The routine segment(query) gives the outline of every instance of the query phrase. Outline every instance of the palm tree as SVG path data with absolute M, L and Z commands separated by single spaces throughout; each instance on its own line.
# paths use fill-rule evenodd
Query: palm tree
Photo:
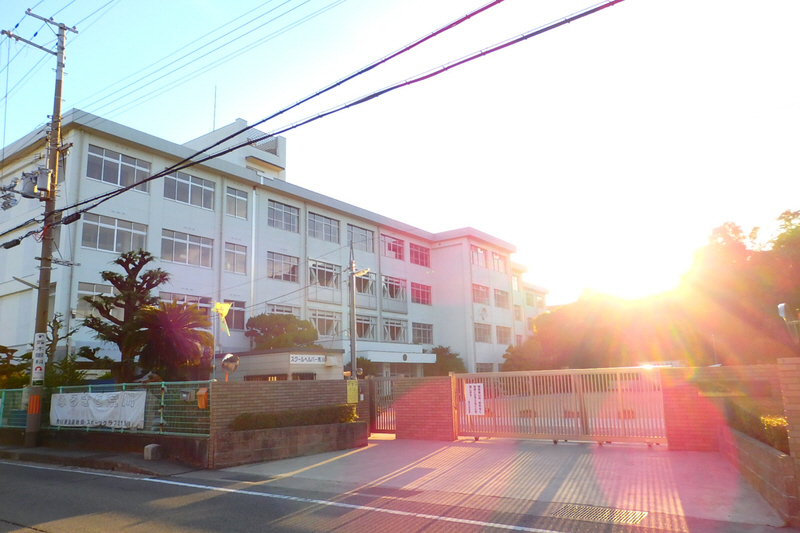
M 164 380 L 179 380 L 188 367 L 195 367 L 199 364 L 205 349 L 213 349 L 213 335 L 203 328 L 210 328 L 211 322 L 196 304 L 190 304 L 161 301 L 158 307 L 150 306 L 143 308 L 136 319 L 138 323 L 137 331 L 131 334 L 126 341 L 139 350 L 139 364 L 145 371 L 149 370 L 157 374 Z

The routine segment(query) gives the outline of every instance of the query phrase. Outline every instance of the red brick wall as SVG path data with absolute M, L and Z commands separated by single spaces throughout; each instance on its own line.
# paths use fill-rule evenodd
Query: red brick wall
M 718 449 L 720 432 L 725 426 L 722 398 L 709 397 L 702 394 L 699 385 L 705 382 L 730 382 L 733 389 L 746 391 L 758 389 L 760 394 L 780 395 L 780 384 L 777 365 L 760 365 L 754 366 L 685 368 L 661 368 L 665 423 L 668 445 L 671 450 L 712 451 Z M 760 386 L 769 383 L 768 387 Z
M 394 386 L 396 426 L 396 439 L 408 439 L 453 441 L 457 438 L 452 400 L 451 377 L 410 378 L 395 381 Z
M 215 442 L 214 436 L 218 433 L 227 431 L 234 418 L 242 413 L 275 412 L 294 409 L 299 409 L 347 403 L 346 380 L 341 380 L 301 381 L 213 382 L 211 388 L 209 398 L 211 412 L 210 425 L 209 454 L 213 458 Z M 359 391 L 365 398 L 357 404 L 358 419 L 369 424 L 369 388 L 365 381 L 359 380 Z

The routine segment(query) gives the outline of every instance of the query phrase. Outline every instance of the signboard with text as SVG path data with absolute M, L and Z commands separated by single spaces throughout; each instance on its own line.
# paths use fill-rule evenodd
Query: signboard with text
M 326 360 L 326 355 L 297 355 L 291 354 L 289 359 L 290 364 L 325 364 Z
M 31 386 L 43 386 L 45 374 L 47 339 L 45 333 L 36 333 L 35 336 L 32 354 Z
M 484 396 L 484 387 L 483 383 L 465 383 L 465 389 L 466 407 L 467 415 L 485 415 Z

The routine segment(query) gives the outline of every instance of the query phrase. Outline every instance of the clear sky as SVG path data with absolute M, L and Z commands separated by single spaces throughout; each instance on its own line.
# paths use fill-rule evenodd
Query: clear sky
M 781 211 L 799 209 L 798 150 L 800 138 L 799 2 L 795 0 L 626 0 L 618 5 L 416 85 L 396 91 L 288 133 L 288 181 L 435 233 L 469 225 L 517 245 L 514 260 L 529 267 L 525 280 L 550 289 L 549 304 L 572 302 L 585 288 L 633 298 L 673 287 L 713 228 L 731 220 L 746 230 L 759 225 L 768 238 Z M 485 4 L 490 0 L 111 0 L 0 0 L 0 26 L 43 45 L 52 45 L 53 32 L 24 13 L 26 8 L 79 29 L 68 38 L 64 110 L 77 107 L 175 142 L 184 142 L 241 117 L 252 123 Z M 593 5 L 573 0 L 508 0 L 409 53 L 260 128 L 269 131 L 434 68 Z M 2 142 L 8 144 L 46 121 L 52 110 L 54 58 L 36 49 L 4 38 L 0 42 L 0 78 Z M 192 45 L 148 69 L 153 64 L 194 41 Z M 182 60 L 192 49 L 209 45 Z M 154 76 L 136 81 L 163 66 Z

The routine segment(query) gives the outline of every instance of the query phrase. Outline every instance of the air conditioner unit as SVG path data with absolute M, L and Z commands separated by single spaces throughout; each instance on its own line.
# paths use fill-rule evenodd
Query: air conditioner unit
M 338 361 L 337 357 L 333 356 L 326 356 L 325 365 L 327 367 L 333 367 L 338 365 Z

